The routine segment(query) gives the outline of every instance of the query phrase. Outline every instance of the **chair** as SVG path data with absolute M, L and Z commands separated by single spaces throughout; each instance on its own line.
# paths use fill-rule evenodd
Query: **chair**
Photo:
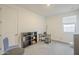
M 3 39 L 4 51 L 8 51 L 8 50 L 18 47 L 16 46 L 9 46 L 9 42 L 7 37 L 6 37 Z
M 4 48 L 4 54 L 2 55 L 22 55 L 24 53 L 24 49 L 17 46 L 9 46 L 9 42 L 7 37 L 6 36 L 3 40 Z
M 47 34 L 45 39 L 45 43 L 50 43 L 51 41 L 51 35 L 49 34 Z
M 45 41 L 45 35 L 43 34 L 39 34 L 39 40 L 41 41 Z
M 9 44 L 8 39 L 6 36 L 3 40 L 4 47 L 4 51 L 5 51 L 9 48 Z

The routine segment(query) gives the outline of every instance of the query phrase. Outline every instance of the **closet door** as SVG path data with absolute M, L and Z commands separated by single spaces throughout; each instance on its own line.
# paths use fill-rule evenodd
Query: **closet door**
M 3 39 L 6 37 L 8 37 L 9 42 L 9 46 L 12 46 L 17 45 L 17 41 L 16 43 L 17 39 L 16 41 L 17 28 L 17 9 L 15 8 L 7 7 L 3 7 L 2 10 L 2 35 Z
M 1 48 L 1 19 L 0 21 L 0 50 Z
M 2 34 L 1 31 L 2 33 L 1 29 L 2 31 L 1 23 L 2 25 L 1 16 L 1 8 L 0 11 L 0 51 L 2 47 L 2 42 L 1 38 Z

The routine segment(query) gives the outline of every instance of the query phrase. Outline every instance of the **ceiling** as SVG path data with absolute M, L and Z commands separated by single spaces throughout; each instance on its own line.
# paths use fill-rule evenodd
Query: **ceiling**
M 16 5 L 24 8 L 25 8 L 39 14 L 43 16 L 49 16 L 61 13 L 64 13 L 77 10 L 79 9 L 79 4 L 52 4 L 49 6 L 48 6 L 45 4 L 19 4 L 21 5 Z

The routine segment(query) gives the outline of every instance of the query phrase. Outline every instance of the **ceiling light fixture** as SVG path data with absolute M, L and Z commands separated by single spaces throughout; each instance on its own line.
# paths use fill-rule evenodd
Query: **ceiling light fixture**
M 50 6 L 50 4 L 47 4 L 47 6 Z

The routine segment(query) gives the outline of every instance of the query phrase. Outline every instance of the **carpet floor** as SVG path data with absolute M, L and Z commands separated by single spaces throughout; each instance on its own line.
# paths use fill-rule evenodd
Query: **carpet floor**
M 48 44 L 47 44 L 43 42 L 39 42 L 36 44 L 32 45 L 25 48 L 24 55 L 73 55 L 74 54 L 74 50 L 70 45 L 58 42 L 52 42 Z

